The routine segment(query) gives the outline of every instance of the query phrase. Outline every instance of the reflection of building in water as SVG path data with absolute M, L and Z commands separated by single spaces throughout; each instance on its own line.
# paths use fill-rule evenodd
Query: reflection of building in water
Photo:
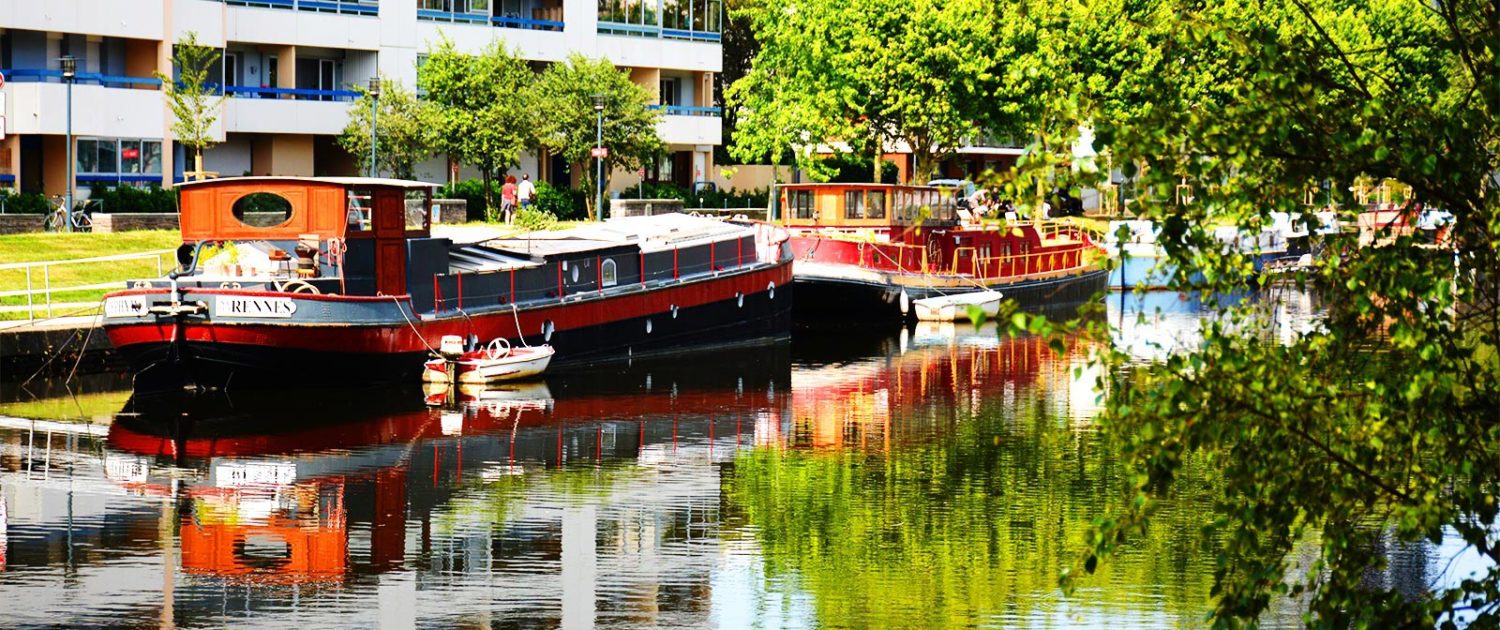
M 923 439 L 944 431 L 984 404 L 1002 403 L 1007 406 L 1028 402 L 1017 397 L 1053 396 L 1031 400 L 1053 411 L 1083 411 L 1058 415 L 1087 419 L 1096 409 L 1093 371 L 1074 374 L 1073 369 L 1086 363 L 1085 349 L 1070 348 L 1068 356 L 1059 358 L 1042 337 L 1003 337 L 995 324 L 977 328 L 967 324 L 920 322 L 913 331 L 901 330 L 899 343 L 890 345 L 884 356 L 797 370 L 793 375 L 792 430 L 787 442 L 794 447 L 819 449 L 838 448 L 884 449 L 904 439 Z

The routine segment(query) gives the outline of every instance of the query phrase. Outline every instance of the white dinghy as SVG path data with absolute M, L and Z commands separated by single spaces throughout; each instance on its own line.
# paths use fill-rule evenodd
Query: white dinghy
M 464 353 L 456 359 L 457 380 L 461 383 L 473 383 L 478 384 L 523 379 L 543 374 L 556 351 L 549 345 L 512 348 L 504 338 L 496 338 L 484 349 Z M 448 381 L 448 372 L 445 359 L 438 358 L 427 362 L 423 380 L 430 383 L 444 383 Z
M 921 321 L 943 321 L 947 322 L 971 320 L 969 307 L 977 307 L 987 317 L 995 317 L 998 313 L 1002 295 L 999 291 L 987 290 L 959 294 L 939 296 L 914 300 L 912 301 L 917 319 Z

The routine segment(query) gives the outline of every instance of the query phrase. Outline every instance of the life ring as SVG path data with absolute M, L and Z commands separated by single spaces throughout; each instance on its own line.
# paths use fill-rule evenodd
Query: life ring
M 302 280 L 293 279 L 282 283 L 276 287 L 280 292 L 288 293 L 311 294 L 321 294 L 321 291 L 314 285 Z
M 490 342 L 487 347 L 485 353 L 486 359 L 495 360 L 508 356 L 511 351 L 511 347 L 506 339 L 497 337 Z

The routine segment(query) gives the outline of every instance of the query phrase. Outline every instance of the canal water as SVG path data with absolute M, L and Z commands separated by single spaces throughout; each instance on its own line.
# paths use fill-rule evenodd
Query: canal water
M 133 400 L 120 377 L 91 377 L 64 394 L 53 383 L 6 390 L 0 424 L 0 625 L 262 626 L 271 627 L 704 627 L 743 628 L 1017 626 L 1174 627 L 1202 625 L 1209 608 L 1213 556 L 1197 546 L 1215 483 L 1193 467 L 1146 535 L 1064 596 L 1058 575 L 1078 562 L 1088 528 L 1119 499 L 1124 468 L 1095 425 L 1099 402 L 1084 343 L 1055 354 L 1041 339 L 1001 337 L 994 327 L 921 324 L 914 328 L 798 331 L 791 344 L 626 366 L 493 390 L 458 407 L 428 407 L 421 389 L 307 391 Z M 1175 296 L 1156 296 L 1166 315 L 1119 340 L 1148 356 L 1171 344 L 1191 343 L 1197 319 Z M 1378 579 L 1410 582 L 1417 592 L 1431 579 L 1440 549 L 1412 546 L 1392 548 L 1392 570 Z

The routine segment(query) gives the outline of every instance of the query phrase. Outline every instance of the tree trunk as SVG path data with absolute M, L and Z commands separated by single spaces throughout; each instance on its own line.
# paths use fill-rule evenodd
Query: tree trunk
M 578 179 L 580 186 L 585 193 L 584 196 L 585 200 L 586 218 L 589 220 L 594 220 L 595 214 L 593 189 L 593 179 L 592 160 L 587 159 L 582 161 L 571 164 L 572 171 L 578 174 Z
M 488 221 L 492 218 L 492 210 L 495 206 L 493 200 L 491 187 L 493 170 L 487 166 L 481 167 L 482 189 L 482 197 L 484 201 L 483 218 Z

